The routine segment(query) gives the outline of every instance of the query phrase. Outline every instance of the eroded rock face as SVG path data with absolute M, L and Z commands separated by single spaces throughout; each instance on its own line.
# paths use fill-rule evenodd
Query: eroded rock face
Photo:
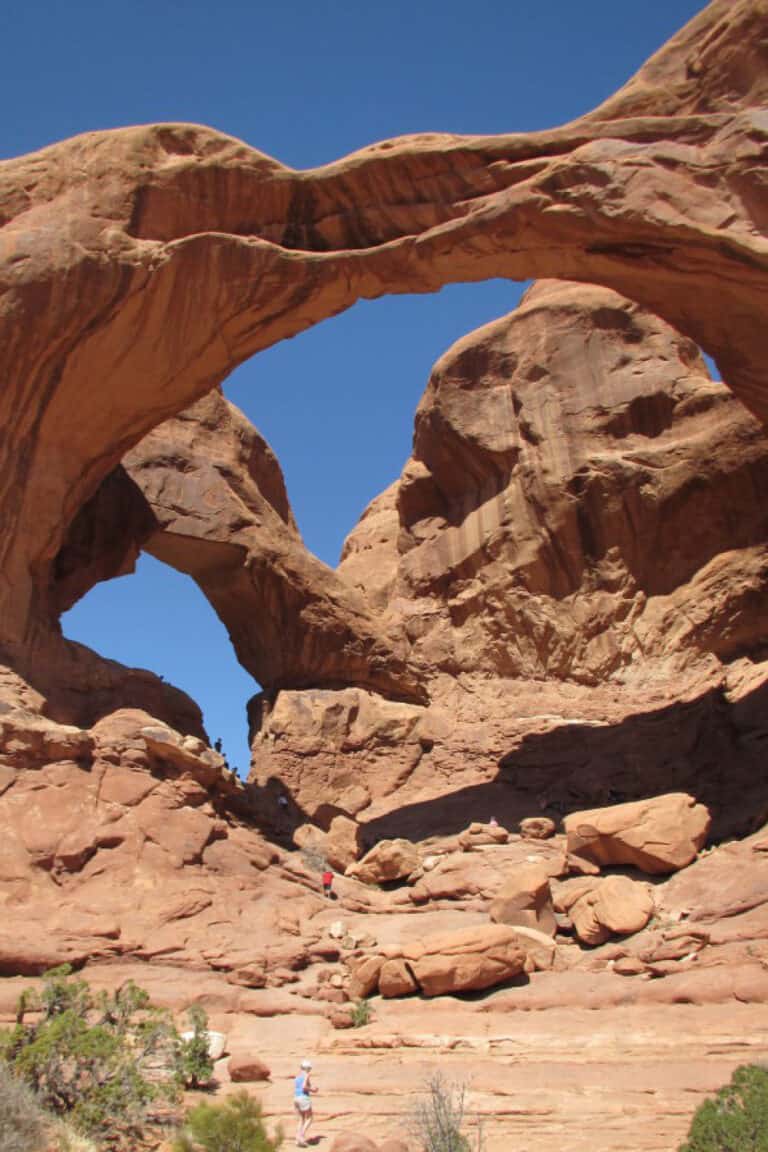
M 488 925 L 427 939 L 421 945 L 412 945 L 401 954 L 384 960 L 379 977 L 379 985 L 382 995 L 388 998 L 409 994 L 418 990 L 431 997 L 450 993 L 481 990 L 506 982 L 524 970 L 526 954 L 514 929 L 501 925 Z
M 768 483 L 768 441 L 761 427 L 708 372 L 694 345 L 662 321 L 606 289 L 552 282 L 536 284 L 515 312 L 459 341 L 438 361 L 417 414 L 414 453 L 400 480 L 375 501 L 346 543 L 338 575 L 354 584 L 429 684 L 429 706 L 394 704 L 358 690 L 283 692 L 253 727 L 253 780 L 281 778 L 310 813 L 324 794 L 348 786 L 350 768 L 368 787 L 371 803 L 357 815 L 375 835 L 391 836 L 399 821 L 384 822 L 388 806 L 417 824 L 437 798 L 454 794 L 462 828 L 495 812 L 508 827 L 541 808 L 545 817 L 674 788 L 695 792 L 712 809 L 718 834 L 753 827 L 766 807 L 756 758 L 766 680 L 763 657 L 768 637 L 768 525 L 758 494 Z M 502 782 L 532 797 L 528 811 L 514 810 Z M 441 828 L 453 826 L 446 806 Z
M 280 468 L 269 447 L 245 417 L 216 390 L 181 414 L 156 428 L 125 456 L 122 467 L 145 501 L 155 526 L 142 546 L 159 559 L 193 576 L 228 629 L 240 662 L 269 693 L 282 687 L 345 681 L 423 699 L 424 691 L 405 667 L 403 644 L 399 654 L 392 648 L 360 594 L 305 549 L 291 513 Z
M 339 571 L 364 590 L 370 582 L 381 596 L 374 573 L 395 573 L 389 587 L 391 632 L 402 628 L 423 664 L 451 673 L 485 671 L 499 676 L 571 679 L 594 685 L 640 661 L 660 657 L 683 666 L 707 651 L 727 659 L 740 652 L 740 617 L 747 648 L 766 642 L 762 589 L 766 588 L 766 513 L 757 495 L 768 483 L 768 442 L 759 425 L 709 375 L 695 347 L 661 321 L 603 288 L 540 282 L 512 314 L 459 340 L 436 365 L 416 415 L 413 459 L 406 466 L 397 489 L 391 531 L 370 541 L 366 517 L 347 541 Z M 708 584 L 724 562 L 728 566 L 729 608 Z
M 0 165 L 3 389 L 0 417 L 0 541 L 2 646 L 7 658 L 27 679 L 56 643 L 56 558 L 80 509 L 144 434 L 206 394 L 242 359 L 365 297 L 401 289 L 429 291 L 450 280 L 558 275 L 596 281 L 627 294 L 672 322 L 715 356 L 730 387 L 756 412 L 766 414 L 764 301 L 766 293 L 764 194 L 766 65 L 764 0 L 715 0 L 647 64 L 621 92 L 583 119 L 546 133 L 486 138 L 426 135 L 373 146 L 314 173 L 297 173 L 219 132 L 188 125 L 158 125 L 83 136 Z

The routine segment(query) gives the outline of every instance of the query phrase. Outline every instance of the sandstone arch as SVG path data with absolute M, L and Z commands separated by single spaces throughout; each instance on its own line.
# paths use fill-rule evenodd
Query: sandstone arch
M 232 139 L 196 126 L 159 125 L 84 136 L 0 165 L 0 255 L 3 298 L 0 315 L 5 361 L 0 444 L 0 640 L 7 651 L 30 647 L 56 625 L 50 570 L 74 515 L 126 452 L 150 429 L 208 391 L 247 356 L 365 297 L 396 291 L 430 291 L 451 280 L 543 276 L 591 280 L 619 290 L 674 323 L 714 356 L 731 388 L 763 419 L 767 412 L 764 305 L 768 283 L 765 190 L 768 1 L 714 0 L 614 97 L 588 116 L 548 133 L 482 138 L 427 135 L 382 143 L 313 172 L 297 173 Z

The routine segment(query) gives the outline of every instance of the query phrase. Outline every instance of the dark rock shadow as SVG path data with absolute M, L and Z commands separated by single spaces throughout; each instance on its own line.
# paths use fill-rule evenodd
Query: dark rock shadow
M 442 797 L 405 806 L 364 824 L 365 845 L 397 836 L 418 839 L 461 832 L 471 821 L 488 821 L 491 816 L 512 830 L 524 816 L 547 814 L 556 820 L 572 811 L 644 798 L 675 791 L 687 791 L 709 807 L 713 820 L 710 841 L 749 834 L 768 821 L 768 681 L 733 703 L 719 687 L 697 698 L 629 717 L 618 724 L 565 724 L 548 732 L 529 735 L 499 760 L 497 777 L 490 782 L 462 788 Z

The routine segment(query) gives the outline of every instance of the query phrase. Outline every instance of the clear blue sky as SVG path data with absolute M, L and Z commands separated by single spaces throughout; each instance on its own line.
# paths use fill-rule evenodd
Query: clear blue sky
M 80 132 L 150 121 L 193 121 L 213 125 L 298 168 L 322 164 L 378 139 L 419 131 L 489 133 L 547 128 L 580 115 L 616 90 L 656 48 L 704 6 L 694 0 L 546 0 L 533 3 L 516 0 L 282 0 L 222 0 L 208 4 L 195 0 L 33 0 L 6 6 L 2 22 L 5 50 L 0 79 L 0 158 L 16 155 Z M 413 412 L 433 361 L 463 333 L 515 307 L 521 286 L 498 282 L 451 287 L 432 297 L 394 297 L 366 303 L 256 357 L 233 374 L 225 389 L 272 444 L 283 466 L 293 507 L 308 546 L 327 562 L 335 565 L 343 539 L 371 498 L 397 476 L 410 450 Z M 135 575 L 99 585 L 63 619 L 65 633 L 126 664 L 150 668 L 190 693 L 202 705 L 210 737 L 222 736 L 231 761 L 244 771 L 248 764 L 244 702 L 257 687 L 235 662 L 225 631 L 191 581 L 144 557 Z

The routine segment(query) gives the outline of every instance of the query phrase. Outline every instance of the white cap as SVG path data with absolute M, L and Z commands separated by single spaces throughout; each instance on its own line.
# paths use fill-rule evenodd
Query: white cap
M 311 1061 L 305 1058 L 301 1062 L 300 1066 L 302 1070 L 311 1070 L 312 1066 Z

